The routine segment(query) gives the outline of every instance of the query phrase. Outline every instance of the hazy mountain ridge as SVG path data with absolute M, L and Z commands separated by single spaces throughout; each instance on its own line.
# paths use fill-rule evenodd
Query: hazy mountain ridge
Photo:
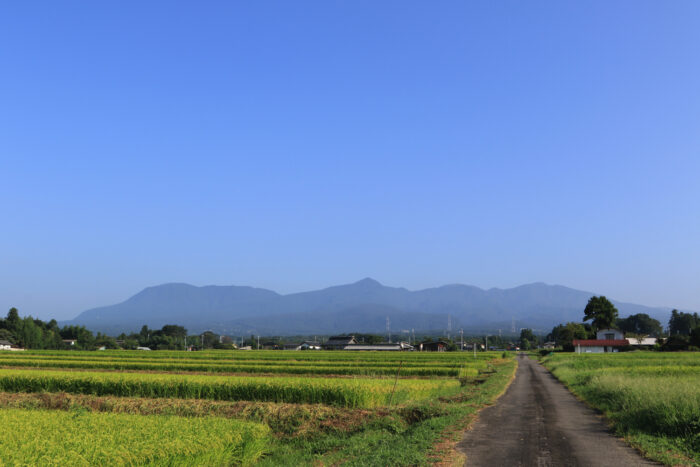
M 486 290 L 474 286 L 455 284 L 415 291 L 385 286 L 369 277 L 358 282 L 312 291 L 282 295 L 270 290 L 244 286 L 208 286 L 198 287 L 181 283 L 171 283 L 147 288 L 121 303 L 85 311 L 72 320 L 62 323 L 84 325 L 90 329 L 113 334 L 138 330 L 144 324 L 156 329 L 166 324 L 180 324 L 195 332 L 210 329 L 216 332 L 230 334 L 325 334 L 354 331 L 369 332 L 384 332 L 387 316 L 395 333 L 403 329 L 429 330 L 446 329 L 449 314 L 454 332 L 461 327 L 470 332 L 501 329 L 508 334 L 515 319 L 515 328 L 528 327 L 546 330 L 561 322 L 582 320 L 585 303 L 594 294 L 557 285 L 534 283 L 507 289 L 494 288 Z M 646 313 L 666 324 L 670 310 L 614 301 L 622 317 L 637 313 Z

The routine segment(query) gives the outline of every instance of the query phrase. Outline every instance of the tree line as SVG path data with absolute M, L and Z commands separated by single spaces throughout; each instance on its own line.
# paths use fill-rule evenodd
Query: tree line
M 94 334 L 83 326 L 67 326 L 59 327 L 57 322 L 53 319 L 47 322 L 27 316 L 21 319 L 17 309 L 12 307 L 4 319 L 0 319 L 0 340 L 4 340 L 15 346 L 30 349 L 53 349 L 58 350 L 67 348 L 82 349 L 89 349 L 98 348 L 109 344 L 114 339 L 100 333 Z
M 83 326 L 67 325 L 60 327 L 54 318 L 47 322 L 27 316 L 23 318 L 19 316 L 18 310 L 12 307 L 4 319 L 0 318 L 0 339 L 8 342 L 15 347 L 30 349 L 62 350 L 67 349 L 77 350 L 114 349 L 135 349 L 139 347 L 147 347 L 154 350 L 183 350 L 187 348 L 219 348 L 223 349 L 232 348 L 231 339 L 220 336 L 209 331 L 199 335 L 188 335 L 187 329 L 178 325 L 166 325 L 158 330 L 150 329 L 144 324 L 139 333 L 121 334 L 115 338 L 99 332 L 95 334 Z

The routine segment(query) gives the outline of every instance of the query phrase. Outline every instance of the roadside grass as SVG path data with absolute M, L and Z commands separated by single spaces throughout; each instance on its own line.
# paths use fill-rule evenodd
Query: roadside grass
M 634 352 L 636 353 L 593 355 L 557 354 L 543 359 L 543 364 L 574 393 L 594 407 L 602 411 L 611 422 L 616 434 L 621 436 L 651 459 L 670 465 L 700 465 L 700 353 L 670 354 Z

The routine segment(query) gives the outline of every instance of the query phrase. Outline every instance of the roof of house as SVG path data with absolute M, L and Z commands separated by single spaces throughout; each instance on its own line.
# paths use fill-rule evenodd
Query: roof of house
M 344 350 L 402 350 L 403 348 L 400 343 L 381 343 L 379 344 L 351 344 L 345 347 Z
M 573 340 L 573 346 L 589 347 L 610 346 L 614 347 L 617 346 L 625 346 L 630 345 L 626 339 L 602 339 L 598 340 L 594 339 L 588 339 L 586 340 Z
M 658 340 L 657 338 L 649 337 L 638 338 L 632 337 L 628 337 L 630 338 L 626 338 L 630 345 L 652 346 L 656 344 Z
M 354 342 L 355 340 L 354 336 L 331 336 L 326 343 L 327 344 L 349 344 Z
M 5 340 L 0 340 L 0 345 L 6 346 L 9 345 L 11 346 L 12 345 L 9 341 Z

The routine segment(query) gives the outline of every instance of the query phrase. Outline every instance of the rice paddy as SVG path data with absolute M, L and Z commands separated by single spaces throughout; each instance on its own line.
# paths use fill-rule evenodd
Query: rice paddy
M 290 351 L 206 351 L 202 352 L 166 351 L 27 351 L 15 353 L 0 353 L 0 419 L 13 434 L 0 442 L 0 463 L 43 465 L 178 465 L 319 464 L 407 465 L 426 464 L 435 460 L 434 444 L 443 439 L 448 425 L 472 415 L 506 386 L 515 369 L 515 362 L 495 353 L 461 353 Z M 361 444 L 381 439 L 382 449 L 367 451 Z M 40 438 L 45 445 L 41 450 L 36 445 Z

